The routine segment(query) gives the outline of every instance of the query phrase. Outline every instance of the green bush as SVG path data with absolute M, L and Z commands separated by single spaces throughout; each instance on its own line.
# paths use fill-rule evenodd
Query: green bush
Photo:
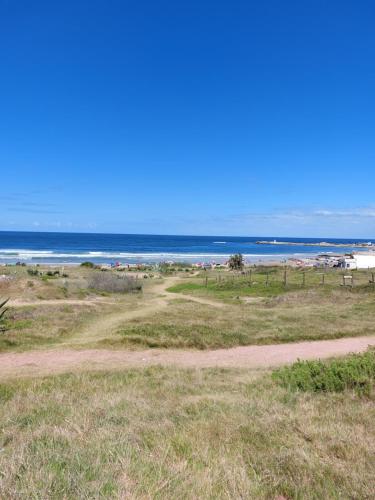
M 31 268 L 27 269 L 27 273 L 31 276 L 37 276 L 39 275 L 39 271 L 36 269 L 29 269 Z
M 89 261 L 84 261 L 86 262 L 82 262 L 81 265 L 80 263 L 81 267 L 92 268 L 90 269 L 94 268 L 94 263 L 93 263 Z
M 50 277 L 55 277 L 60 275 L 60 272 L 58 271 L 48 271 L 47 270 L 46 275 Z
M 282 385 L 292 390 L 319 392 L 341 392 L 347 389 L 353 389 L 361 393 L 369 394 L 375 380 L 375 350 L 370 350 L 362 354 L 353 354 L 341 359 L 333 360 L 328 362 L 316 361 L 299 361 L 290 366 L 275 370 L 272 375 L 275 380 Z

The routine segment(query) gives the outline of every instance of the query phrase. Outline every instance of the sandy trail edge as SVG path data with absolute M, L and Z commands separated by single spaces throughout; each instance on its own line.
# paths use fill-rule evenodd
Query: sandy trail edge
M 86 369 L 105 369 L 110 370 L 137 367 L 145 367 L 153 365 L 174 366 L 189 368 L 218 367 L 247 368 L 266 368 L 291 363 L 299 359 L 309 359 L 326 358 L 365 351 L 368 346 L 375 346 L 375 337 L 360 337 L 331 340 L 272 345 L 254 346 L 244 346 L 232 348 L 207 351 L 193 351 L 150 349 L 142 351 L 119 351 L 94 349 L 90 350 L 71 350 L 31 351 L 23 353 L 10 353 L 0 354 L 0 378 L 55 374 Z

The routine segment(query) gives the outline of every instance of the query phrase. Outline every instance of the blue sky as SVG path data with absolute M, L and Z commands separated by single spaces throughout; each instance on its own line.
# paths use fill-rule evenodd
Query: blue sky
M 136 233 L 359 237 L 375 237 L 375 6 L 373 1 L 287 1 L 179 1 L 74 0 L 54 1 L 0 0 L 0 230 L 80 231 Z

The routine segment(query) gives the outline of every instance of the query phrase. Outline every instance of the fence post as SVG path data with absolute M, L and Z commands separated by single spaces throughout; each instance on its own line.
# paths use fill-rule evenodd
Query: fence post
M 266 275 L 266 286 L 270 285 L 269 284 L 269 272 L 267 272 Z
M 205 280 L 205 285 L 207 288 L 208 284 L 208 278 L 206 275 Z
M 302 276 L 302 286 L 305 287 L 305 273 L 306 275 L 305 271 L 303 271 Z
M 285 267 L 284 272 L 284 286 L 288 285 L 287 284 L 287 270 Z

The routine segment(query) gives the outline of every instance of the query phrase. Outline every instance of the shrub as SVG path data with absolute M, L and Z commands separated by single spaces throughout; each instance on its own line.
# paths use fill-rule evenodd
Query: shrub
M 80 263 L 81 267 L 92 268 L 90 269 L 94 268 L 94 263 L 93 263 L 89 261 L 84 261 L 86 262 L 82 262 L 81 265 Z
M 4 318 L 6 311 L 7 313 L 8 308 L 4 307 L 8 301 L 10 299 L 6 299 L 5 301 L 0 302 L 0 332 L 4 332 L 6 329 L 5 322 L 5 318 Z
M 115 293 L 126 293 L 138 291 L 142 290 L 142 285 L 134 277 L 126 276 L 119 276 L 112 273 L 94 273 L 90 278 L 88 283 L 88 287 L 95 290 L 99 291 Z
M 235 270 L 242 270 L 244 266 L 243 254 L 235 254 L 231 256 L 230 257 L 228 263 L 230 269 Z
M 36 269 L 27 269 L 27 273 L 31 276 L 37 276 L 39 275 L 39 271 Z
M 341 359 L 333 360 L 329 362 L 315 361 L 299 361 L 288 367 L 285 367 L 274 371 L 272 376 L 280 384 L 292 390 L 308 391 L 315 392 L 339 392 L 349 389 L 354 389 L 359 392 L 368 394 L 375 380 L 375 350 L 370 350 L 362 354 L 353 354 Z
M 50 277 L 55 277 L 60 275 L 60 272 L 56 270 L 57 271 L 48 271 L 47 270 L 46 275 Z

